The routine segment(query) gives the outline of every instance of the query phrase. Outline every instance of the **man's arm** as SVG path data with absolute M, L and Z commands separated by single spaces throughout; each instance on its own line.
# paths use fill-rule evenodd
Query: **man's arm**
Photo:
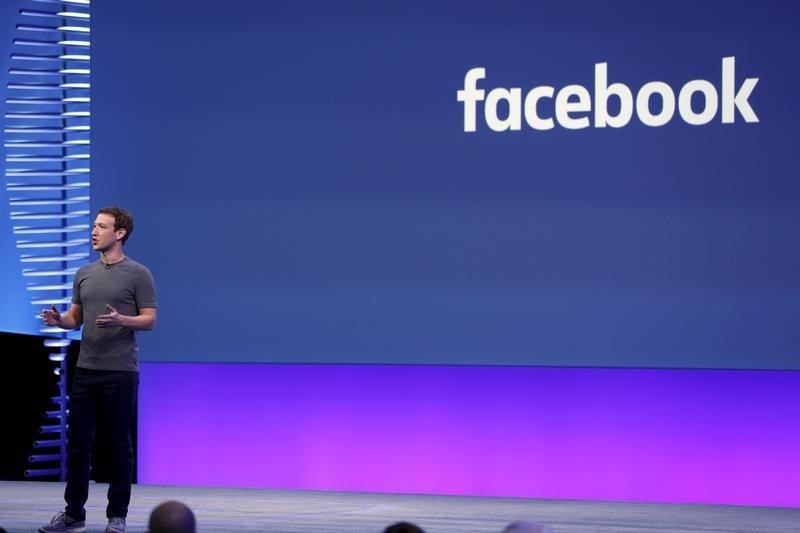
M 83 323 L 83 315 L 82 306 L 78 304 L 72 303 L 70 307 L 65 313 L 61 314 L 54 305 L 49 309 L 42 309 L 41 316 L 45 324 L 49 326 L 57 326 L 66 330 L 78 329 Z
M 136 330 L 151 330 L 155 327 L 157 315 L 157 308 L 141 308 L 136 316 L 121 315 L 110 305 L 106 305 L 107 314 L 98 316 L 95 322 L 96 326 L 100 328 L 117 327 L 125 327 Z

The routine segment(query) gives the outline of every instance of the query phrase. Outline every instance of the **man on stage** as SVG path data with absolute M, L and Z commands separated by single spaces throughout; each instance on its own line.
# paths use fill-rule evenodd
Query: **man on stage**
M 54 306 L 41 312 L 44 323 L 66 329 L 83 328 L 79 356 L 70 395 L 68 425 L 67 483 L 65 492 L 66 508 L 38 531 L 45 533 L 86 531 L 84 506 L 88 497 L 92 443 L 96 426 L 100 421 L 107 429 L 110 460 L 106 533 L 125 533 L 133 470 L 132 428 L 139 384 L 138 347 L 135 336 L 136 330 L 152 330 L 156 322 L 156 298 L 153 278 L 148 269 L 124 255 L 123 246 L 133 231 L 133 219 L 127 211 L 118 207 L 101 208 L 95 219 L 91 235 L 92 248 L 100 253 L 99 260 L 79 268 L 74 279 L 72 301 L 69 310 L 62 314 Z

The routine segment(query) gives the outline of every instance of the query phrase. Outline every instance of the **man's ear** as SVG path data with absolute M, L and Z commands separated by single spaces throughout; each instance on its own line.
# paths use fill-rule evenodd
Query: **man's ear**
M 119 228 L 121 229 L 117 230 L 117 240 L 121 240 L 127 233 L 127 229 L 123 228 Z

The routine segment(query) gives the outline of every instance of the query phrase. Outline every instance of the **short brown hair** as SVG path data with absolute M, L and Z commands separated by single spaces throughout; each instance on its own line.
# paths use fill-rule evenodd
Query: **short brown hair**
M 98 214 L 105 214 L 114 217 L 114 230 L 125 229 L 126 233 L 122 239 L 123 246 L 132 233 L 134 228 L 133 216 L 123 208 L 113 206 L 111 207 L 106 207 L 99 209 Z

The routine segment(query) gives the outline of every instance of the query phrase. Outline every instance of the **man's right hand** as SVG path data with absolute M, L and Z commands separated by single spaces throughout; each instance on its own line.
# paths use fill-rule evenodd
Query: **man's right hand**
M 49 326 L 58 326 L 61 318 L 60 312 L 56 308 L 54 304 L 50 309 L 43 309 L 41 313 L 42 318 L 44 323 Z

